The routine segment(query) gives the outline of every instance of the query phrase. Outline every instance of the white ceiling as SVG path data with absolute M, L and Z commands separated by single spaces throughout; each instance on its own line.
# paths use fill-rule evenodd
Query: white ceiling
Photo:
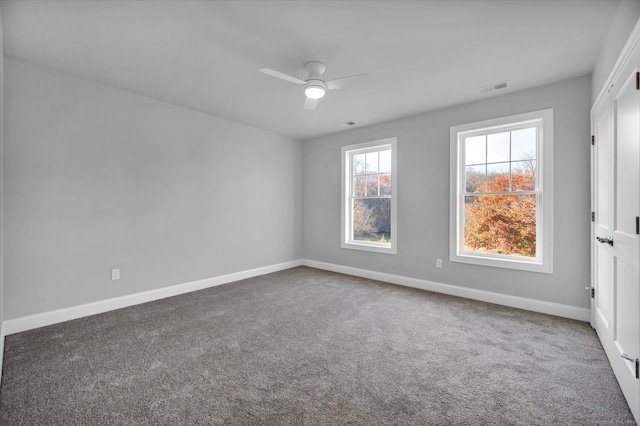
M 480 99 L 477 87 L 508 80 L 511 86 L 493 96 L 591 73 L 619 0 L 315 1 L 56 0 L 32 1 L 10 0 L 1 2 L 5 56 L 63 71 L 83 78 L 261 128 L 303 139 L 348 129 L 344 122 L 355 121 L 356 127 Z M 305 79 L 304 63 L 315 59 L 327 64 L 326 79 L 368 72 L 372 77 L 343 90 L 329 91 L 316 110 L 303 111 L 304 95 L 302 87 L 259 73 L 258 69 L 268 67 Z

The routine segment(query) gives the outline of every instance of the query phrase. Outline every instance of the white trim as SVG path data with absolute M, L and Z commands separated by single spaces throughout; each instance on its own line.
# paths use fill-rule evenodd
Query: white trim
M 626 42 L 615 64 L 611 70 L 596 99 L 593 103 L 591 113 L 592 117 L 594 113 L 594 109 L 609 92 L 622 70 L 628 62 L 630 57 L 636 46 L 640 41 L 640 19 L 639 19 Z
M 396 255 L 397 251 L 398 228 L 397 223 L 397 136 L 383 139 L 351 145 L 341 147 L 341 243 L 341 248 L 368 251 Z M 387 146 L 391 148 L 391 228 L 392 236 L 390 244 L 373 242 L 355 241 L 351 239 L 353 234 L 352 229 L 353 224 L 351 203 L 349 202 L 351 198 L 351 180 L 352 172 L 351 155 L 355 153 L 365 153 L 369 151 L 377 151 Z
M 4 332 L 5 328 L 2 322 L 0 322 L 0 384 L 2 379 L 3 359 L 4 350 L 5 334 Z
M 449 261 L 486 266 L 549 274 L 553 272 L 553 209 L 552 205 L 553 201 L 553 108 L 547 109 L 454 126 L 450 127 L 450 209 L 449 238 Z M 536 161 L 539 172 L 536 177 L 537 209 L 538 224 L 537 257 L 533 259 L 517 256 L 504 256 L 464 251 L 462 220 L 464 214 L 463 193 L 464 173 L 463 138 L 478 133 L 489 133 L 507 128 L 511 130 L 525 124 L 529 126 L 534 125 L 538 128 Z
M 110 311 L 165 298 L 258 276 L 303 265 L 301 260 L 286 262 L 195 281 L 105 300 L 37 314 L 5 321 L 3 322 L 0 337 L 62 322 Z
M 0 191 L 0 219 L 0 304 L 3 304 L 4 298 L 4 245 L 5 227 L 4 212 L 5 208 L 4 193 L 4 166 L 3 162 L 4 156 L 4 113 L 5 109 L 4 104 L 5 80 L 4 63 L 4 38 L 2 32 L 4 26 L 2 16 L 0 12 L 0 162 Z M 4 346 L 4 328 L 2 322 L 6 311 L 3 306 L 0 306 L 0 383 L 2 378 L 2 373 Z
M 305 259 L 301 262 L 305 266 L 356 276 L 426 290 L 505 306 L 588 322 L 590 318 L 590 309 L 568 305 L 486 291 L 468 288 L 425 280 L 356 268 Z

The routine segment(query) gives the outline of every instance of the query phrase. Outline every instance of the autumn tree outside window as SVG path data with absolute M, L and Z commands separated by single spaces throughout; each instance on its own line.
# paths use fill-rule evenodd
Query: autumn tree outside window
M 451 229 L 450 260 L 459 262 L 548 273 L 552 272 L 551 239 L 552 208 L 551 183 L 552 173 L 553 113 L 552 109 L 452 127 L 451 132 Z
M 396 250 L 397 230 L 396 223 L 396 177 L 396 138 L 381 140 L 342 147 L 342 247 L 370 251 L 395 254 Z

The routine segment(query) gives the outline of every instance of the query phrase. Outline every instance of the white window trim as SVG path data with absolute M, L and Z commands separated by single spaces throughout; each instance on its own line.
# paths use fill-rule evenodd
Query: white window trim
M 553 197 L 553 108 L 450 127 L 450 261 L 478 265 L 545 273 L 553 273 L 552 259 L 553 211 L 552 205 Z M 538 187 L 542 194 L 537 203 L 538 232 L 536 253 L 542 254 L 534 260 L 525 257 L 469 252 L 464 251 L 462 221 L 464 213 L 463 191 L 464 175 L 464 161 L 462 143 L 463 137 L 473 133 L 497 130 L 503 127 L 511 127 L 526 123 L 537 123 L 541 123 L 542 132 L 539 136 L 536 159 L 538 174 Z
M 343 146 L 341 152 L 342 187 L 341 216 L 341 248 L 352 249 L 389 254 L 397 255 L 398 226 L 397 228 L 397 137 L 383 139 L 347 146 Z M 371 150 L 379 150 L 385 147 L 391 148 L 391 227 L 392 237 L 390 243 L 369 242 L 357 241 L 351 239 L 353 234 L 352 229 L 353 224 L 352 219 L 353 210 L 350 197 L 351 193 L 350 189 L 352 172 L 352 161 L 348 161 L 354 153 L 370 151 Z

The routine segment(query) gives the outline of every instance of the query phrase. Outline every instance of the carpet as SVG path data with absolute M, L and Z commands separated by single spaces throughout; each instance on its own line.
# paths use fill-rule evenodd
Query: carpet
M 7 425 L 462 425 L 574 425 L 635 424 L 595 332 L 587 323 L 499 306 L 305 267 L 299 267 L 225 285 L 7 336 L 0 396 L 0 424 Z

